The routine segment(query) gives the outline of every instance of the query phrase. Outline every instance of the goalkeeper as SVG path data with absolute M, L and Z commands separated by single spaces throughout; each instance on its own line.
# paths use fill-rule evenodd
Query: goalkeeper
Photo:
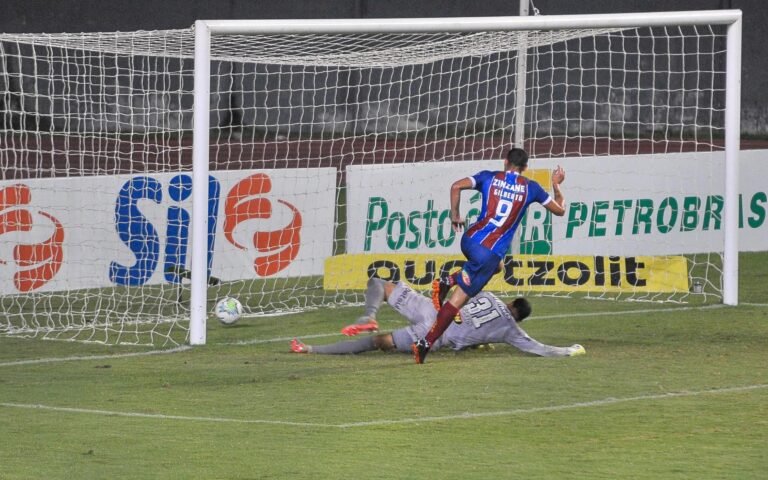
M 291 343 L 291 350 L 296 353 L 335 354 L 354 354 L 377 350 L 411 353 L 411 346 L 416 338 L 423 337 L 432 325 L 437 314 L 431 300 L 413 290 L 405 283 L 393 283 L 372 277 L 368 282 L 365 297 L 365 314 L 354 323 L 341 331 L 348 335 L 356 335 L 361 332 L 377 330 L 376 317 L 380 305 L 385 301 L 410 322 L 410 326 L 387 333 L 326 345 L 308 345 L 295 338 Z M 435 350 L 444 347 L 457 351 L 485 344 L 506 343 L 527 353 L 542 356 L 557 357 L 583 355 L 587 351 L 580 345 L 576 344 L 569 347 L 556 347 L 543 344 L 530 337 L 518 324 L 530 315 L 531 309 L 529 302 L 524 298 L 518 298 L 507 305 L 491 293 L 481 292 L 467 303 L 459 312 L 461 323 L 453 322 L 431 349 Z

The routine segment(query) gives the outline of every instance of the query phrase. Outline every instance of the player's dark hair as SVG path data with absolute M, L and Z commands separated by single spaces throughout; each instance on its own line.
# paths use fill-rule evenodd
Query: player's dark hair
M 520 148 L 511 148 L 507 155 L 507 161 L 511 164 L 518 168 L 527 166 L 528 162 L 528 155 L 526 151 Z
M 521 322 L 527 318 L 532 312 L 532 308 L 530 304 L 526 298 L 521 297 L 514 300 L 512 304 L 513 307 L 516 311 L 516 321 Z

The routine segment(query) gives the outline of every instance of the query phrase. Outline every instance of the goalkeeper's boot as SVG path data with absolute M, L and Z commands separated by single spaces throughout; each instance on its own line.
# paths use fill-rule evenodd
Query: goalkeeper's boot
M 368 317 L 362 317 L 357 321 L 360 323 L 355 323 L 344 327 L 341 331 L 342 334 L 348 336 L 355 336 L 361 333 L 366 332 L 376 332 L 379 330 L 379 326 L 376 320 Z
M 311 353 L 311 349 L 310 346 L 306 345 L 299 340 L 294 338 L 291 342 L 290 348 L 293 353 Z
M 570 347 L 571 352 L 569 356 L 579 356 L 587 354 L 585 349 L 582 345 L 578 344 L 575 344 Z
M 423 364 L 428 353 L 430 349 L 430 344 L 425 338 L 421 338 L 412 344 L 412 350 L 416 364 Z
M 445 279 L 441 278 L 433 281 L 432 286 L 432 299 L 434 308 L 439 311 L 443 304 L 452 286 L 449 279 Z

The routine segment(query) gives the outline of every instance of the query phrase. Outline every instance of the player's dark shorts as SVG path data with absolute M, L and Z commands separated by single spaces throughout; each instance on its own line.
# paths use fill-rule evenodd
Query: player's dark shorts
M 473 240 L 466 235 L 461 238 L 461 249 L 467 260 L 460 273 L 457 284 L 468 296 L 472 297 L 479 293 L 487 284 L 496 272 L 502 259 L 497 255 L 487 248 Z

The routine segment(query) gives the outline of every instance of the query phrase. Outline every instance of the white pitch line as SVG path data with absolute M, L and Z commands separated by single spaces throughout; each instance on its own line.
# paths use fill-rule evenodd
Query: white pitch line
M 260 420 L 217 417 L 183 416 L 175 415 L 153 414 L 134 412 L 126 412 L 91 409 L 60 407 L 38 404 L 0 403 L 0 407 L 40 410 L 69 413 L 88 414 L 123 417 L 155 419 L 164 420 L 174 420 L 204 422 L 245 424 L 266 424 L 290 426 L 329 428 L 337 427 L 336 425 L 305 422 L 298 422 L 271 420 Z
M 394 420 L 382 420 L 341 424 L 335 426 L 341 428 L 349 428 L 375 426 L 383 426 L 452 420 L 521 415 L 545 412 L 555 412 L 573 409 L 604 406 L 636 401 L 657 400 L 684 397 L 698 396 L 710 394 L 735 393 L 766 388 L 768 384 L 755 385 L 696 391 L 670 392 L 661 394 L 645 395 L 621 398 L 607 398 L 593 401 L 543 407 L 490 412 L 467 413 L 452 415 L 409 418 Z
M 51 406 L 36 404 L 0 403 L 0 407 L 51 411 L 67 413 L 89 414 L 122 417 L 219 423 L 254 424 L 344 429 L 448 421 L 532 414 L 546 412 L 555 412 L 581 408 L 598 407 L 628 402 L 656 400 L 685 397 L 692 397 L 711 394 L 737 393 L 767 388 L 768 384 L 753 385 L 696 391 L 670 392 L 661 394 L 645 395 L 621 398 L 607 398 L 599 400 L 552 406 L 489 412 L 468 412 L 461 414 L 372 421 L 334 424 L 272 420 L 226 418 L 227 417 L 208 417 L 153 414 Z
M 73 361 L 104 360 L 122 358 L 137 357 L 155 355 L 176 353 L 192 349 L 188 346 L 180 346 L 175 348 L 163 350 L 157 350 L 142 352 L 137 352 L 109 355 L 78 356 L 45 358 L 4 362 L 0 363 L 0 367 L 52 363 L 66 362 Z

